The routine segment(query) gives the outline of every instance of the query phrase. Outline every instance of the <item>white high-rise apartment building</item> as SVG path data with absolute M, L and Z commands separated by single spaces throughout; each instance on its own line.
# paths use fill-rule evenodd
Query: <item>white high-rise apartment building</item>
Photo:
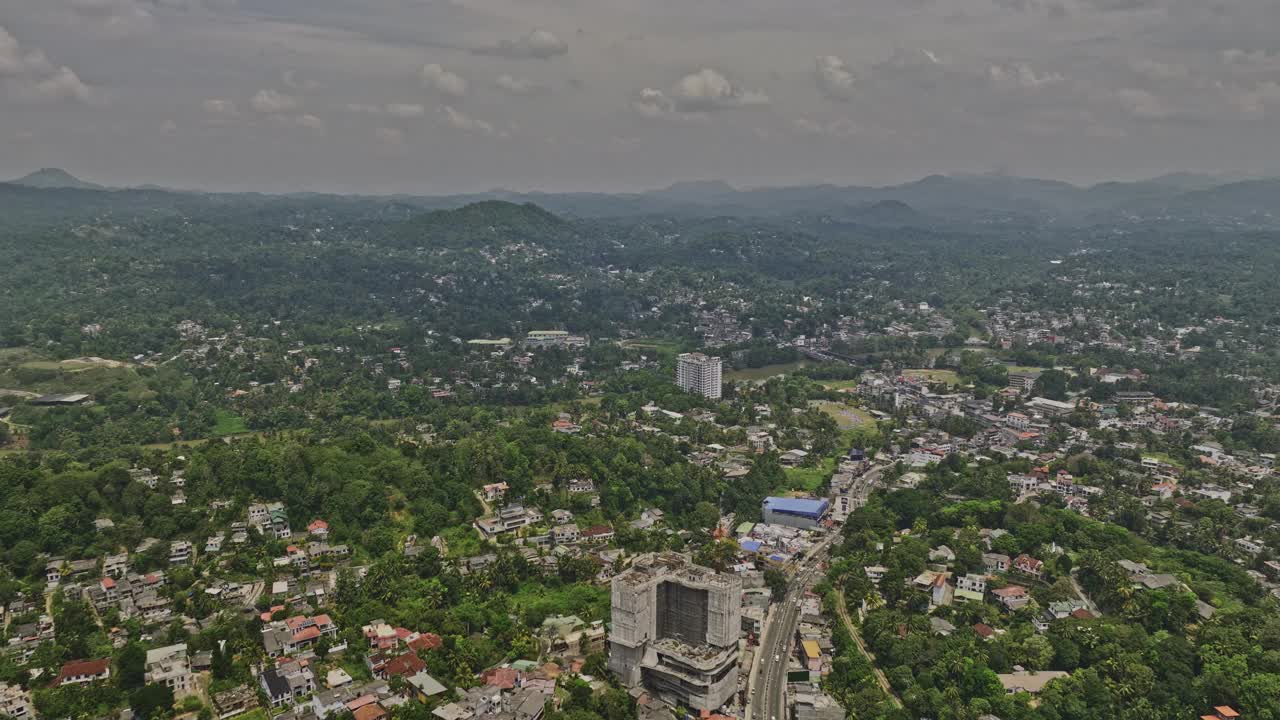
M 685 391 L 696 393 L 710 399 L 717 400 L 721 398 L 722 378 L 722 362 L 720 357 L 712 357 L 697 352 L 678 355 L 676 378 L 677 385 Z

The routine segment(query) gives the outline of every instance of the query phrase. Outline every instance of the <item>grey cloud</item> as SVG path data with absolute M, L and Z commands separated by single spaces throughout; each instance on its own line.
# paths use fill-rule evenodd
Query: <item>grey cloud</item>
M 401 145 L 404 141 L 404 132 L 397 128 L 383 127 L 379 127 L 374 130 L 376 139 L 381 142 L 390 145 L 396 146 Z
M 6 96 L 20 102 L 38 103 L 71 100 L 88 103 L 91 96 L 89 88 L 70 67 L 53 65 L 41 50 L 23 48 L 19 43 L 4 27 L 0 25 L 0 88 Z
M 493 45 L 479 47 L 472 50 L 475 54 L 501 57 L 511 59 L 538 59 L 545 60 L 568 54 L 568 44 L 553 33 L 546 30 L 536 29 L 515 39 L 505 39 Z
M 511 94 L 518 95 L 532 95 L 548 91 L 546 87 L 537 83 L 524 79 L 515 77 L 509 74 L 501 74 L 494 82 L 495 87 Z
M 320 118 L 312 114 L 273 114 L 268 116 L 271 123 L 279 127 L 306 130 L 318 135 L 324 133 L 325 125 Z
M 385 110 L 387 114 L 393 117 L 405 119 L 410 118 L 417 118 L 425 115 L 425 108 L 423 105 L 414 103 L 391 103 L 386 106 Z
M 834 55 L 819 56 L 815 62 L 814 76 L 819 88 L 823 95 L 832 100 L 845 101 L 852 99 L 855 81 L 854 76 L 847 66 L 844 60 Z
M 1098 11 L 1107 12 L 1120 12 L 1144 10 L 1160 6 L 1160 0 L 1080 0 L 1083 5 Z

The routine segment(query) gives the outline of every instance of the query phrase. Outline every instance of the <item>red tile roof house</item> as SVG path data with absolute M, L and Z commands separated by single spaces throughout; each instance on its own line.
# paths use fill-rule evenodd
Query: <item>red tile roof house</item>
M 51 685 L 55 687 L 77 684 L 84 684 L 108 679 L 110 675 L 111 658 L 87 661 L 86 660 L 72 661 L 63 665 L 58 676 Z
M 379 704 L 375 702 L 356 708 L 353 712 L 353 717 L 357 720 L 381 720 L 389 715 L 387 711 Z
M 443 641 L 440 636 L 433 633 L 416 633 L 406 638 L 406 645 L 412 650 L 416 652 L 426 650 L 432 650 L 441 646 Z
M 594 526 L 585 530 L 580 533 L 580 539 L 584 542 L 595 542 L 611 540 L 614 536 L 614 531 L 610 526 L 604 525 L 599 526 Z
M 1038 578 L 1042 577 L 1043 573 L 1043 562 L 1025 554 L 1021 554 L 1013 561 L 1013 569 L 1033 577 Z
M 972 626 L 975 632 L 982 640 L 990 640 L 995 634 L 995 629 L 983 623 L 979 623 Z
M 377 654 L 369 656 L 366 660 L 373 674 L 381 679 L 389 680 L 393 677 L 399 677 L 408 678 L 426 669 L 426 663 L 413 652 L 408 652 L 392 657 Z
M 1240 714 L 1230 706 L 1215 706 L 1213 714 L 1205 715 L 1200 716 L 1202 720 L 1239 720 Z
M 309 535 L 319 538 L 327 538 L 329 534 L 329 526 L 327 522 L 321 519 L 316 519 L 310 523 L 307 527 Z
M 990 592 L 994 596 L 1010 610 L 1016 610 L 1027 605 L 1031 598 L 1026 587 L 1015 585 L 1011 585 L 1004 588 L 995 589 Z
M 487 670 L 481 675 L 481 679 L 486 685 L 505 690 L 515 689 L 520 683 L 521 676 L 519 672 L 513 668 L 498 667 Z

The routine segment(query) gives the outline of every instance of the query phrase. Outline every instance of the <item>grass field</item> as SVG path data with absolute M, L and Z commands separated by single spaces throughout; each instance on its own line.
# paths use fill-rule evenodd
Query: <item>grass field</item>
M 216 422 L 212 430 L 213 435 L 221 437 L 222 436 L 247 433 L 249 430 L 243 418 L 228 411 L 219 409 L 215 411 Z
M 839 390 L 853 389 L 857 387 L 860 381 L 855 379 L 849 380 L 827 380 L 819 381 L 819 383 L 828 389 Z
M 660 338 L 638 338 L 619 341 L 619 346 L 624 348 L 635 349 L 642 349 L 655 350 L 660 352 L 675 353 L 681 351 L 681 345 L 678 341 Z
M 836 462 L 836 457 L 830 457 L 825 459 L 816 466 L 811 468 L 787 468 L 783 470 L 786 476 L 786 486 L 778 491 L 793 490 L 801 490 L 807 492 L 813 492 L 825 482 L 835 470 Z
M 768 365 L 757 368 L 747 368 L 739 370 L 732 370 L 724 372 L 724 380 L 751 382 L 762 382 L 775 376 L 789 374 L 798 370 L 812 365 L 811 361 L 803 360 L 788 363 Z
M 840 429 L 848 429 L 874 421 L 871 415 L 862 409 L 840 403 L 827 401 L 818 403 L 819 409 L 833 417 Z
M 1183 462 L 1172 457 L 1166 453 L 1158 452 L 1147 452 L 1143 451 L 1142 456 L 1152 458 L 1164 463 L 1180 468 L 1183 467 Z
M 1013 366 L 1007 366 L 1007 371 L 1011 373 L 1036 373 L 1045 371 L 1045 368 L 1034 366 L 1019 366 L 1015 365 Z
M 903 371 L 903 375 L 909 377 L 921 378 L 931 382 L 940 382 L 950 384 L 958 384 L 961 382 L 959 376 L 955 371 L 942 369 L 907 369 Z

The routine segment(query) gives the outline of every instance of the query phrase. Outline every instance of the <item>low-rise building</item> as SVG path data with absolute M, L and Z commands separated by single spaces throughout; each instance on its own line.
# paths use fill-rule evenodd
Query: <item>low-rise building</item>
M 175 697 L 180 698 L 194 691 L 193 677 L 186 643 L 147 650 L 145 679 L 148 684 L 160 684 L 172 689 Z

